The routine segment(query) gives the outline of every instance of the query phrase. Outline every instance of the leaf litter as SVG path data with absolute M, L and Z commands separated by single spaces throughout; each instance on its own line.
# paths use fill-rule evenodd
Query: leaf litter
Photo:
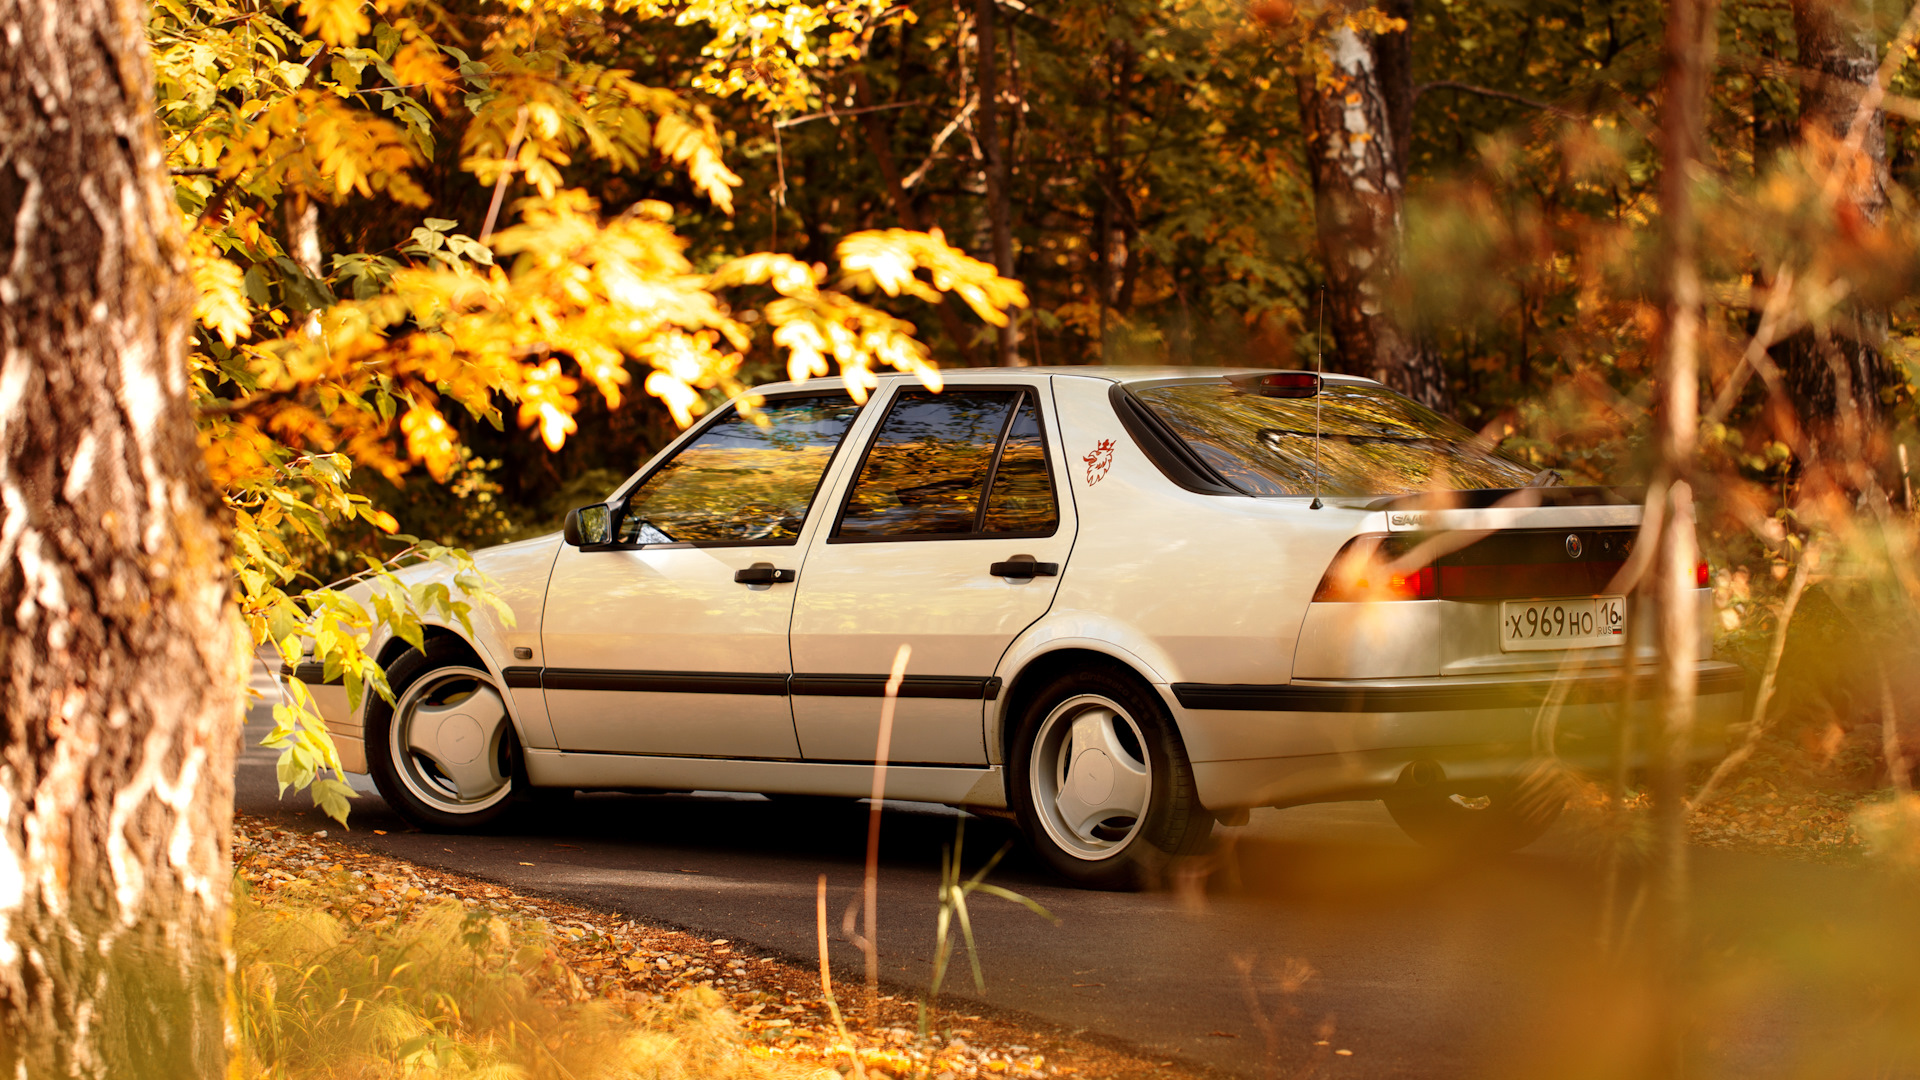
M 1005 1015 L 943 1012 L 928 1039 L 915 1034 L 915 999 L 886 994 L 873 1004 L 844 989 L 849 1039 L 843 1042 L 833 1027 L 812 960 L 797 963 L 721 938 L 710 939 L 550 899 L 525 895 L 501 885 L 421 866 L 248 815 L 235 815 L 232 853 L 237 875 L 258 905 L 318 905 L 352 928 L 371 932 L 395 927 L 450 901 L 476 916 L 538 931 L 550 945 L 540 965 L 542 990 L 571 1002 L 672 1006 L 688 993 L 710 992 L 736 1020 L 754 1052 L 800 1068 L 817 1067 L 830 1077 L 849 1072 L 850 1055 L 858 1058 L 868 1078 L 946 1080 L 1062 1078 L 1208 1077 L 1212 1070 L 1144 1056 L 1042 1023 Z

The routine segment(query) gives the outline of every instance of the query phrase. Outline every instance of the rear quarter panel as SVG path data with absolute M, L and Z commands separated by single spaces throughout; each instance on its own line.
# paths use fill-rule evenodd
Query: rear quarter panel
M 1261 499 L 1200 494 L 1181 489 L 1159 471 L 1127 433 L 1108 400 L 1109 381 L 1061 376 L 1053 380 L 1068 492 L 1075 504 L 1080 528 L 1052 610 L 1014 644 L 1002 665 L 1002 675 L 1013 675 L 1035 657 L 1053 649 L 1100 643 L 1155 682 L 1280 683 L 1290 680 L 1300 624 L 1312 593 L 1337 551 L 1368 516 L 1364 511 L 1329 506 L 1311 511 L 1305 499 Z

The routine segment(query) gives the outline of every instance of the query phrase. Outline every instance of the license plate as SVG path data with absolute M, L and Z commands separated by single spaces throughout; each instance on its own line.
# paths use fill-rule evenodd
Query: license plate
M 1598 647 L 1624 643 L 1626 600 L 1620 596 L 1598 597 L 1504 602 L 1501 607 L 1501 646 L 1504 651 L 1557 650 Z

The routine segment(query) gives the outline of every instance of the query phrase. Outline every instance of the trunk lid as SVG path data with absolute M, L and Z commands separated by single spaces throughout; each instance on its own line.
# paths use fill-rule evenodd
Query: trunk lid
M 1355 545 L 1375 544 L 1374 567 L 1391 567 L 1396 598 L 1354 602 L 1356 592 L 1324 588 L 1311 606 L 1296 657 L 1296 679 L 1490 674 L 1622 663 L 1630 652 L 1651 658 L 1651 625 L 1624 579 L 1633 560 L 1643 510 L 1632 491 L 1562 487 L 1453 492 L 1377 499 L 1366 505 L 1386 529 L 1355 540 Z M 1328 579 L 1341 572 L 1338 560 Z

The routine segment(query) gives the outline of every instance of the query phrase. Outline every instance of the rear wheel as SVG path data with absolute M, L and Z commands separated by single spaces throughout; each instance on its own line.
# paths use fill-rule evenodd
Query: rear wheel
M 1054 870 L 1084 886 L 1111 889 L 1141 888 L 1160 879 L 1172 858 L 1204 848 L 1214 819 L 1198 802 L 1190 766 L 1170 716 L 1151 690 L 1129 675 L 1104 668 L 1064 674 L 1045 687 L 1024 713 L 1012 747 L 1014 812 L 1036 849 Z
M 1424 786 L 1410 792 L 1391 795 L 1384 800 L 1388 811 L 1404 832 L 1422 846 L 1456 855 L 1492 855 L 1516 851 L 1538 840 L 1557 820 L 1565 807 L 1564 795 L 1553 791 L 1531 789 L 1515 783 L 1477 790 L 1455 791 L 1444 785 Z
M 399 814 L 418 828 L 440 831 L 478 830 L 495 823 L 513 807 L 518 746 L 503 693 L 463 649 L 443 640 L 433 640 L 422 650 L 409 650 L 388 670 L 396 701 L 390 706 L 377 697 L 368 705 L 366 735 L 369 770 L 383 798 Z

